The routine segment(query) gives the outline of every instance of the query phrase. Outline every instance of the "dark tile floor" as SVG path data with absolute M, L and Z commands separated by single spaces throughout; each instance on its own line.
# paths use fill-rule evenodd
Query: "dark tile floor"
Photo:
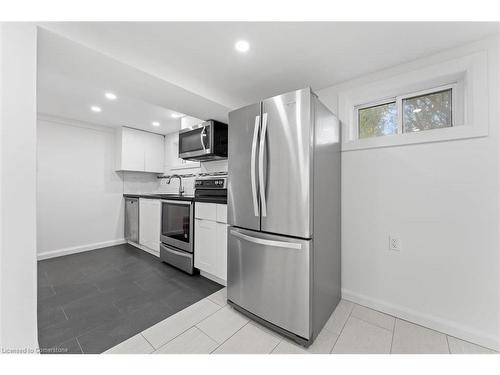
M 41 349 L 48 352 L 71 353 L 100 353 L 106 350 L 209 295 L 223 287 L 201 276 L 190 276 L 162 262 L 158 258 L 130 245 L 120 245 L 72 255 L 45 260 L 38 262 L 38 326 L 39 342 Z

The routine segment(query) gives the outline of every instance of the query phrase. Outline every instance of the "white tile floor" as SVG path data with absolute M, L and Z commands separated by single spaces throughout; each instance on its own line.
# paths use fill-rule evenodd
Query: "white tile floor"
M 112 348 L 105 353 L 126 354 L 211 354 L 301 354 L 312 353 L 319 354 L 338 353 L 349 354 L 364 353 L 368 354 L 383 353 L 445 353 L 462 354 L 497 353 L 488 349 L 356 304 L 346 300 L 342 300 L 315 341 L 309 348 L 305 348 L 247 318 L 226 304 L 226 288 L 217 292 Z

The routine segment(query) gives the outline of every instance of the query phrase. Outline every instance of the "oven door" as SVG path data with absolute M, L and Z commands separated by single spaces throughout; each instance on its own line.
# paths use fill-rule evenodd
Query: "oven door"
M 193 252 L 193 206 L 192 202 L 184 201 L 162 201 L 161 239 L 161 242 L 188 252 Z
M 212 147 L 212 126 L 208 123 L 197 125 L 191 128 L 182 130 L 179 133 L 179 158 L 191 158 L 200 157 L 211 154 L 213 152 Z

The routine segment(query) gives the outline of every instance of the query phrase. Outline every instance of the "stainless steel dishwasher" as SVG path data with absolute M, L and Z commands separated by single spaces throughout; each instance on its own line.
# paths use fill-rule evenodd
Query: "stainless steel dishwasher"
M 130 198 L 126 197 L 125 200 L 125 231 L 124 235 L 126 240 L 135 243 L 139 244 L 139 198 Z

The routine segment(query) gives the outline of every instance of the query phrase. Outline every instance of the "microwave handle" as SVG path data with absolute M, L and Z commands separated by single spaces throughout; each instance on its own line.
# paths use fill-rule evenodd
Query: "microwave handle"
M 206 152 L 206 146 L 205 148 L 204 138 L 203 140 L 206 130 L 206 126 L 203 126 L 203 129 L 200 134 L 200 141 L 203 148 L 203 152 Z

